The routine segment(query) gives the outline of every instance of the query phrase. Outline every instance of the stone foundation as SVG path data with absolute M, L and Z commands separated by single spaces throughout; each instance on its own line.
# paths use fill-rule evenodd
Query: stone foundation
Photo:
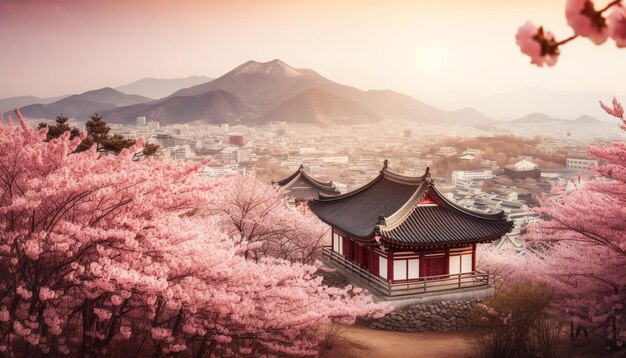
M 473 306 L 483 300 L 479 299 L 470 299 L 472 300 L 444 301 L 434 303 L 420 304 L 416 304 L 397 309 L 384 317 L 379 319 L 362 321 L 362 323 L 372 328 L 385 330 L 411 332 L 436 331 L 457 332 L 462 330 L 469 325 L 470 315 Z

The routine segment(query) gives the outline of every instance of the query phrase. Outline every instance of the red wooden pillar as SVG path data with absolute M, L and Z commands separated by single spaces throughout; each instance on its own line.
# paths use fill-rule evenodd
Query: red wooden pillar
M 448 274 L 451 272 L 449 271 L 450 265 L 450 252 L 449 248 L 447 248 L 445 249 L 444 262 L 444 274 Z
M 372 250 L 372 254 L 373 266 L 371 271 L 374 275 L 379 276 L 380 274 L 379 266 L 380 264 L 380 256 L 377 251 Z
M 393 273 L 394 263 L 394 253 L 392 249 L 389 249 L 387 253 L 387 266 L 388 266 L 387 270 L 388 280 L 391 282 L 393 282 L 393 277 L 394 277 Z
M 424 261 L 425 257 L 424 252 L 420 252 L 419 255 L 419 275 L 420 277 L 424 277 L 425 275 L 425 263 Z
M 475 242 L 472 246 L 472 271 L 476 271 L 476 245 Z

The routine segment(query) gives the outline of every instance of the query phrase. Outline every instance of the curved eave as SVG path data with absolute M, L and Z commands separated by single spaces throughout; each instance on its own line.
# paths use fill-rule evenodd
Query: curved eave
M 389 245 L 389 246 L 393 246 L 407 248 L 418 248 L 422 249 L 435 248 L 461 246 L 472 244 L 489 243 L 499 239 L 504 235 L 512 230 L 512 226 L 509 230 L 499 233 L 483 237 L 452 242 L 430 243 L 408 243 L 392 239 L 382 234 L 378 236 L 380 241 Z M 366 241 L 376 241 L 375 237 L 371 239 Z
M 299 169 L 287 178 L 277 181 L 271 182 L 287 189 L 294 183 L 298 181 L 302 176 L 308 183 L 324 192 L 331 193 L 335 193 L 340 194 L 339 190 L 335 186 L 333 182 L 324 182 L 317 180 L 313 178 L 305 172 L 302 164 Z M 330 194 L 331 196 L 335 194 Z

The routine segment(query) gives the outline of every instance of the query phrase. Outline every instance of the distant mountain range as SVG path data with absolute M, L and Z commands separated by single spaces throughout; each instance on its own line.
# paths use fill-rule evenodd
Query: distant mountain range
M 110 123 L 131 124 L 139 116 L 146 116 L 149 121 L 157 121 L 163 124 L 186 123 L 197 121 L 216 124 L 223 123 L 255 125 L 273 121 L 324 125 L 370 123 L 382 120 L 409 120 L 425 125 L 452 125 L 477 127 L 481 129 L 515 127 L 525 124 L 554 123 L 561 121 L 567 126 L 578 123 L 592 125 L 600 122 L 595 117 L 584 116 L 572 121 L 567 121 L 551 114 L 534 113 L 506 122 L 494 121 L 474 106 L 448 112 L 404 94 L 389 90 L 373 90 L 365 91 L 329 80 L 311 69 L 294 68 L 277 59 L 266 63 L 249 61 L 215 79 L 202 76 L 172 79 L 145 78 L 113 89 L 108 87 L 76 95 L 45 99 L 30 97 L 18 97 L 0 101 L 9 105 L 2 108 L 8 110 L 17 105 L 27 117 L 51 119 L 60 114 L 81 120 L 98 111 Z M 512 97 L 518 96 L 521 103 L 536 103 L 538 97 L 531 90 L 523 93 L 513 93 L 499 97 L 494 106 L 511 106 L 516 101 Z M 550 93 L 537 90 L 553 108 Z M 536 108 L 530 105 L 526 109 Z
M 11 110 L 17 107 L 21 108 L 33 104 L 48 104 L 62 99 L 70 95 L 64 95 L 55 97 L 43 98 L 32 96 L 27 96 L 13 97 L 4 99 L 0 99 L 0 111 L 6 111 Z
M 509 120 L 521 117 L 531 112 L 543 113 L 556 118 L 573 119 L 578 117 L 582 114 L 586 114 L 604 121 L 612 120 L 599 106 L 598 101 L 610 102 L 614 95 L 626 101 L 626 97 L 613 93 L 606 92 L 554 90 L 540 87 L 532 87 L 518 90 L 490 95 L 479 95 L 464 91 L 446 91 L 434 93 L 424 93 L 421 98 L 436 106 L 447 109 L 461 108 L 467 106 L 472 106 L 488 116 L 497 120 Z
M 589 124 L 599 124 L 603 122 L 588 115 L 583 115 L 573 120 L 568 120 L 551 117 L 546 114 L 542 113 L 533 113 L 525 116 L 508 122 L 508 123 L 521 124 L 531 124 L 554 123 L 558 123 L 570 125 Z
M 167 98 L 163 100 L 144 103 L 101 111 L 101 115 L 110 123 L 134 123 L 137 116 L 145 116 L 152 121 L 158 121 L 165 124 L 176 123 L 187 123 L 197 121 L 204 121 L 208 118 L 216 119 L 213 123 L 246 123 L 255 116 L 255 112 L 239 98 L 228 92 L 220 90 L 214 90 L 194 96 L 178 96 Z
M 51 119 L 58 115 L 62 114 L 71 118 L 83 119 L 96 112 L 123 106 L 134 105 L 151 101 L 151 99 L 136 95 L 129 95 L 107 87 L 101 89 L 85 92 L 81 94 L 69 96 L 47 104 L 32 104 L 21 108 L 22 113 L 27 117 L 34 118 Z
M 283 121 L 326 125 L 339 124 L 369 123 L 383 119 L 402 119 L 418 121 L 424 124 L 442 125 L 456 123 L 462 120 L 464 124 L 472 126 L 490 123 L 490 119 L 474 110 L 470 114 L 458 112 L 447 112 L 428 105 L 413 98 L 393 91 L 364 91 L 334 82 L 309 69 L 298 69 L 290 66 L 279 60 L 264 62 L 249 61 L 214 80 L 177 91 L 165 98 L 150 104 L 150 114 L 145 114 L 152 120 L 166 124 L 171 123 L 185 123 L 202 118 L 209 123 L 237 123 L 258 124 L 270 121 Z M 170 110 L 174 99 L 179 107 L 195 107 L 200 108 L 197 96 L 204 96 L 214 91 L 224 91 L 234 97 L 229 97 L 230 105 L 212 109 L 209 115 L 204 115 L 196 111 L 174 112 Z M 105 113 L 111 122 L 132 123 L 135 115 L 144 112 L 144 105 L 136 105 L 127 107 L 111 109 Z M 221 93 L 219 98 L 226 98 L 225 94 Z
M 154 99 L 158 99 L 166 97 L 183 88 L 187 88 L 193 86 L 211 81 L 213 79 L 206 76 L 192 76 L 184 78 L 165 79 L 149 78 L 144 78 L 126 85 L 119 86 L 114 89 L 127 94 L 134 94 Z

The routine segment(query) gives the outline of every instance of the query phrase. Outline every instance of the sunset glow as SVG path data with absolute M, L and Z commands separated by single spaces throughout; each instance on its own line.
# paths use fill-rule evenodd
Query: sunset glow
M 626 52 L 616 50 L 613 45 L 590 50 L 594 44 L 581 41 L 564 48 L 558 68 L 542 69 L 526 66 L 528 60 L 520 55 L 514 40 L 516 29 L 529 19 L 543 23 L 561 39 L 572 34 L 563 18 L 564 1 L 414 1 L 368 2 L 356 1 L 167 1 L 141 1 L 3 0 L 0 4 L 0 41 L 9 52 L 0 59 L 1 97 L 29 94 L 47 96 L 76 93 L 93 88 L 118 85 L 144 77 L 170 78 L 199 74 L 215 77 L 248 60 L 266 61 L 279 58 L 296 67 L 314 68 L 324 76 L 365 89 L 389 88 L 416 96 L 447 90 L 461 90 L 487 94 L 537 86 L 555 89 L 609 91 L 617 94 L 626 93 L 625 81 L 612 81 L 626 75 Z

